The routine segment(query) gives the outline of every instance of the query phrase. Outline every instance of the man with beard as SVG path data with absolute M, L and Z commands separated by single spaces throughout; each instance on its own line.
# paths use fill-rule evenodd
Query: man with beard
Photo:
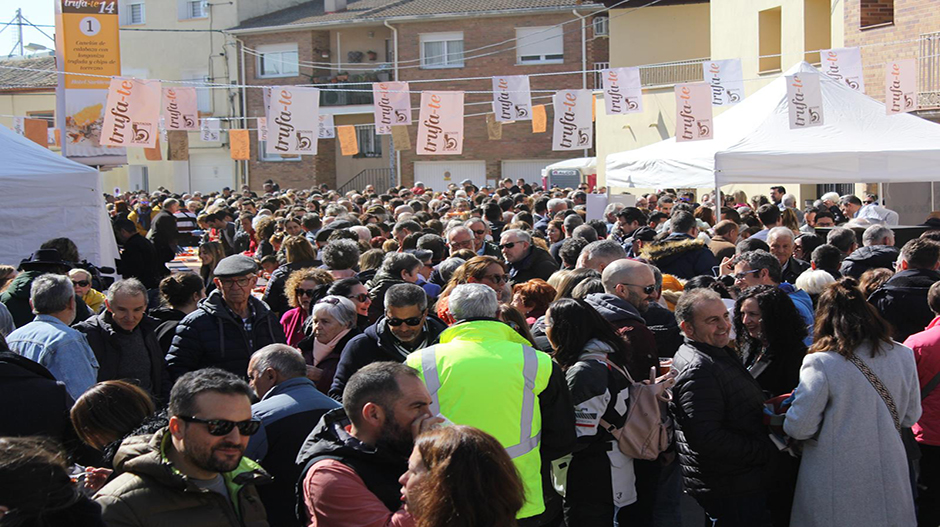
M 357 526 L 414 526 L 414 520 L 402 507 L 399 477 L 405 472 L 415 437 L 441 421 L 431 416 L 431 397 L 415 370 L 403 364 L 392 362 L 377 362 L 364 367 L 350 378 L 343 394 L 343 406 L 325 414 L 302 446 L 297 458 L 297 464 L 302 466 L 298 508 L 302 512 L 305 525 L 322 527 Z
M 260 422 L 252 419 L 251 390 L 247 383 L 232 374 L 219 369 L 209 368 L 184 374 L 172 388 L 168 410 L 169 425 L 152 435 L 130 437 L 122 443 L 114 460 L 114 477 L 94 498 L 102 506 L 102 517 L 108 525 L 158 526 L 174 524 L 220 527 L 267 526 L 266 513 L 255 488 L 256 484 L 269 482 L 270 478 L 256 463 L 243 456 L 251 435 L 259 430 Z

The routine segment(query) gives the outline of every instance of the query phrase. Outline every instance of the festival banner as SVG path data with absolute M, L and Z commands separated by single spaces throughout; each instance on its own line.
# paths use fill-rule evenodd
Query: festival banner
M 547 131 L 547 119 L 545 105 L 537 105 L 532 108 L 532 133 L 543 133 Z
M 344 125 L 336 128 L 336 131 L 340 146 L 342 156 L 352 156 L 359 153 L 358 140 L 356 130 L 354 125 Z
M 188 87 L 176 87 L 172 88 L 163 88 L 162 111 L 166 130 L 198 130 L 198 106 L 196 89 Z
M 709 83 L 711 90 L 711 101 L 713 106 L 727 106 L 734 105 L 742 101 L 745 95 L 742 65 L 740 59 L 732 59 L 708 61 L 702 63 L 705 82 Z
M 58 129 L 49 128 L 47 134 L 47 146 L 54 146 L 59 147 L 59 140 L 60 134 L 58 133 Z
M 422 91 L 418 129 L 416 153 L 420 155 L 458 155 L 462 154 L 464 135 L 464 92 Z
M 412 149 L 408 125 L 398 125 L 396 126 L 392 126 L 392 141 L 394 145 L 394 149 L 397 151 L 406 151 Z
M 577 150 L 591 148 L 593 143 L 593 124 L 591 120 L 591 106 L 592 94 L 591 90 L 560 90 L 553 97 L 553 151 Z
M 851 48 L 840 48 L 836 49 L 822 50 L 820 54 L 822 64 L 820 68 L 822 72 L 844 83 L 854 90 L 864 93 L 865 91 L 863 70 L 859 47 L 853 47 Z
M 161 144 L 159 136 L 158 135 L 155 146 L 151 148 L 143 148 L 144 158 L 148 161 L 159 161 L 163 160 Z
M 502 140 L 502 122 L 498 121 L 496 114 L 486 114 L 486 122 L 488 137 L 489 140 Z
M 151 148 L 155 146 L 159 131 L 158 126 L 160 111 L 161 83 L 157 81 L 131 78 L 116 77 L 111 79 L 105 109 L 105 114 L 100 137 L 102 146 L 134 146 Z
M 26 138 L 48 149 L 48 121 L 41 119 L 36 119 L 26 118 L 24 124 L 24 134 Z
M 334 116 L 331 114 L 320 114 L 318 117 L 318 139 L 331 139 L 336 137 L 335 132 Z
M 412 124 L 412 112 L 408 82 L 387 82 L 373 83 L 374 111 L 375 126 L 377 135 L 390 135 L 392 126 Z
M 267 142 L 268 138 L 268 134 L 267 117 L 256 117 L 258 129 L 258 140 Z
M 621 68 L 606 69 L 601 72 L 604 90 L 605 108 L 607 115 L 619 115 L 642 112 L 642 90 L 639 67 L 626 67 Z
M 680 84 L 675 85 L 676 107 L 676 128 L 675 137 L 677 142 L 713 139 L 713 114 L 711 98 L 711 85 L 704 83 Z
M 12 131 L 21 136 L 25 136 L 25 123 L 26 117 L 13 117 Z
M 789 114 L 789 129 L 800 129 L 823 125 L 822 93 L 821 93 L 819 73 L 800 73 L 790 76 L 786 76 L 787 86 L 787 94 Z
M 232 160 L 241 160 L 245 161 L 250 160 L 250 135 L 248 130 L 244 129 L 229 129 L 230 155 Z
M 885 103 L 887 115 L 896 114 L 917 110 L 916 59 L 903 59 L 905 60 L 890 61 L 885 64 L 885 90 L 886 98 Z
M 201 119 L 201 140 L 205 142 L 217 142 L 221 141 L 221 121 L 218 119 Z
M 185 161 L 189 160 L 189 137 L 187 131 L 176 130 L 168 131 L 167 138 L 168 136 L 167 160 L 172 161 Z
M 266 153 L 285 155 L 316 155 L 319 131 L 319 106 L 320 90 L 315 88 L 291 86 L 279 86 L 272 89 L 267 112 L 269 131 L 269 139 L 266 144 Z
M 499 123 L 531 119 L 531 95 L 529 77 L 524 75 L 502 76 L 492 78 L 493 94 L 493 111 L 496 119 Z
M 121 147 L 103 146 L 102 134 L 110 77 L 121 76 L 118 0 L 55 0 L 56 28 L 56 64 L 59 71 L 56 90 L 56 128 L 62 130 L 62 156 L 93 166 L 112 166 L 126 163 L 125 152 Z

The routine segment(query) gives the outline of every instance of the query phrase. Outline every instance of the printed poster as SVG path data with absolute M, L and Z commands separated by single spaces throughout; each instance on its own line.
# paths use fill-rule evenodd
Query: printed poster
M 331 139 L 336 137 L 335 133 L 334 116 L 331 114 L 320 114 L 318 117 L 318 139 Z
M 166 130 L 198 130 L 198 105 L 196 88 L 187 87 L 163 88 L 162 111 Z
M 408 82 L 385 82 L 373 83 L 374 111 L 374 119 L 377 135 L 390 135 L 392 126 L 412 124 L 412 112 Z
M 913 111 L 917 109 L 916 59 L 905 59 L 897 61 L 888 61 L 885 66 L 885 101 L 886 111 L 889 115 Z
M 681 84 L 675 85 L 676 107 L 676 130 L 675 137 L 677 142 L 713 139 L 713 126 L 712 121 L 713 117 L 711 95 L 711 85 L 704 83 Z
M 343 125 L 336 128 L 342 156 L 352 156 L 359 153 L 358 140 L 356 130 L 354 125 Z
M 259 117 L 255 119 L 257 120 L 258 132 L 259 141 L 268 141 L 268 136 L 267 117 Z
M 462 153 L 464 134 L 464 92 L 422 91 L 418 129 L 416 153 L 420 155 L 458 155 Z
M 221 141 L 221 121 L 218 119 L 203 119 L 201 122 L 201 140 L 204 142 L 217 142 Z
M 603 82 L 605 105 L 606 115 L 619 115 L 642 112 L 642 91 L 639 67 L 604 69 L 601 73 Z
M 742 101 L 745 95 L 742 65 L 740 58 L 722 60 L 708 61 L 702 64 L 705 82 L 709 83 L 711 90 L 711 101 L 714 106 L 727 106 L 734 105 Z
M 789 117 L 789 129 L 801 129 L 823 125 L 822 95 L 820 85 L 819 74 L 813 73 L 801 73 L 790 76 L 786 76 Z
M 244 129 L 229 129 L 230 151 L 231 160 L 250 160 L 250 135 L 248 130 Z
M 524 75 L 515 76 L 492 77 L 493 103 L 493 110 L 496 121 L 501 123 L 522 120 L 531 120 L 531 95 L 529 77 Z
M 111 79 L 105 109 L 105 114 L 101 132 L 101 145 L 125 147 L 129 146 L 153 148 L 156 144 L 159 131 L 158 125 L 160 116 L 161 83 L 158 81 L 116 77 Z
M 553 127 L 553 151 L 577 150 L 591 148 L 593 144 L 592 102 L 593 96 L 591 90 L 560 90 L 553 97 L 554 122 Z
M 320 90 L 315 88 L 291 86 L 279 86 L 272 89 L 270 96 L 267 115 L 268 133 L 268 140 L 266 144 L 266 153 L 285 155 L 316 155 L 319 132 L 319 106 Z
M 857 46 L 851 48 L 843 48 L 824 50 L 820 51 L 821 63 L 821 71 L 834 78 L 843 82 L 848 86 L 857 91 L 865 93 L 864 78 L 860 50 Z

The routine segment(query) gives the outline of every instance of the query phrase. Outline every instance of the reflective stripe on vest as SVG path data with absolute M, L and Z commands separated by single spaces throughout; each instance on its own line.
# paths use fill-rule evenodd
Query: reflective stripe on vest
M 523 345 L 523 356 L 524 360 L 523 373 L 525 383 L 520 423 L 520 443 L 505 448 L 508 454 L 513 459 L 520 457 L 535 449 L 540 444 L 541 431 L 532 437 L 532 422 L 534 418 L 536 397 L 535 387 L 538 371 L 538 352 L 533 348 Z M 430 394 L 432 402 L 430 406 L 431 412 L 436 415 L 440 413 L 440 406 L 438 395 L 441 385 L 437 364 L 435 345 L 421 350 L 421 366 L 426 386 Z

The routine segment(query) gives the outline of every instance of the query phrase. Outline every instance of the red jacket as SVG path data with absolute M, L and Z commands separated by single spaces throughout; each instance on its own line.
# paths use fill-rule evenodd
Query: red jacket
M 904 345 L 911 348 L 914 352 L 921 389 L 925 387 L 940 371 L 940 317 L 935 317 L 924 331 L 912 335 L 904 341 Z M 914 425 L 913 430 L 917 441 L 929 445 L 940 446 L 940 386 L 931 392 L 926 399 L 922 401 L 923 412 L 919 421 Z

